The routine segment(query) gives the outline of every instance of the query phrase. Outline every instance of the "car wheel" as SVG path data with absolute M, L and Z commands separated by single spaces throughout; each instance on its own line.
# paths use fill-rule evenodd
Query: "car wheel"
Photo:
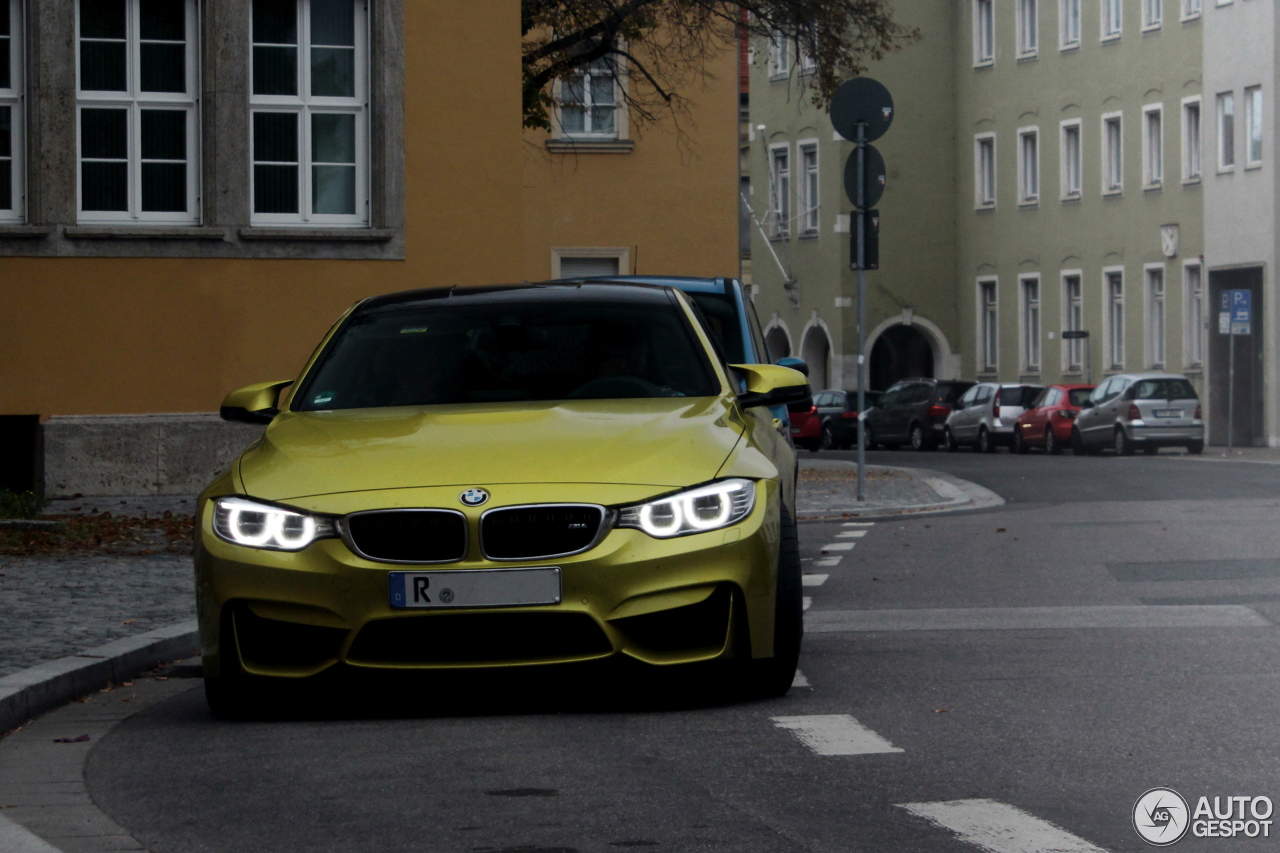
M 1205 446 L 1203 441 L 1192 441 L 1187 446 L 1187 452 L 1192 455 L 1200 455 L 1203 451 Z
M 872 428 L 870 424 L 864 422 L 863 429 L 863 435 L 866 445 L 866 449 L 873 450 L 877 448 L 878 444 Z
M 977 448 L 980 452 L 987 453 L 994 453 L 997 449 L 995 444 L 989 431 L 985 426 L 979 429 Z
M 803 637 L 802 573 L 796 523 L 784 505 L 781 509 L 779 555 L 776 594 L 774 632 L 774 657 L 750 660 L 747 670 L 745 686 L 750 694 L 762 698 L 778 697 L 787 694 L 794 680 Z
M 960 448 L 950 428 L 947 428 L 944 432 L 944 446 L 946 451 L 950 453 L 954 453 Z
M 805 440 L 799 444 L 805 449 L 812 452 L 818 451 L 820 446 L 820 440 Z
M 1133 443 L 1128 437 L 1122 427 L 1118 427 L 1115 432 L 1114 443 L 1116 453 L 1121 456 L 1132 456 L 1136 449 Z
M 909 434 L 910 443 L 913 450 L 920 451 L 925 451 L 934 449 L 932 443 L 927 435 L 923 425 L 917 423 L 912 425 Z
M 837 444 L 832 427 L 829 423 L 822 426 L 821 437 L 821 449 L 828 450 L 833 450 L 837 449 Z
M 1029 448 L 1024 439 L 1021 431 L 1015 430 L 1013 441 L 1013 448 L 1014 452 L 1020 455 L 1025 455 L 1029 453 Z
M 1046 432 L 1045 439 L 1045 449 L 1047 454 L 1052 455 L 1060 455 L 1063 451 L 1063 445 L 1055 438 L 1057 437 L 1051 426 Z

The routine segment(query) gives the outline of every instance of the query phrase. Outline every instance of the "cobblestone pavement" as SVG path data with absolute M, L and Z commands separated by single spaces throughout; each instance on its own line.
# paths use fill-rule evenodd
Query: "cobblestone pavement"
M 64 498 L 50 500 L 43 511 L 44 515 L 97 515 L 103 512 L 132 517 L 144 516 L 159 517 L 167 510 L 176 515 L 192 515 L 195 511 L 197 500 L 196 495 L 184 496 L 107 496 Z
M 856 500 L 857 472 L 854 463 L 836 460 L 804 458 L 800 462 L 800 479 L 797 498 L 797 515 L 803 517 L 808 514 L 821 513 L 834 507 L 858 507 L 862 509 L 911 507 L 937 503 L 944 499 L 929 485 L 924 476 L 914 474 L 910 470 L 871 465 L 867 465 L 866 502 L 859 505 Z
M 193 568 L 190 556 L 128 556 L 0 557 L 0 656 L 0 676 L 109 642 L 195 617 Z

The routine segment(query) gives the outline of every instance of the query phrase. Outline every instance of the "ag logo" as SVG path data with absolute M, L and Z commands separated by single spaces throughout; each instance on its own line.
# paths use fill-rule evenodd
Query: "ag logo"
M 1134 827 L 1143 840 L 1155 846 L 1169 846 L 1180 840 L 1187 832 L 1190 817 L 1185 799 L 1171 788 L 1159 787 L 1148 790 L 1135 802 L 1132 818 Z
M 463 492 L 460 497 L 460 501 L 465 505 L 471 507 L 479 506 L 485 503 L 489 498 L 489 493 L 484 488 L 472 488 Z

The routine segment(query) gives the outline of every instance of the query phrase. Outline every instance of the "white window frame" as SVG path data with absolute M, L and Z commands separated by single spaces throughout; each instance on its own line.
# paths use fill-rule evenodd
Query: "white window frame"
M 1181 0 L 1181 22 L 1187 22 L 1200 18 L 1202 13 L 1202 0 Z
M 1199 183 L 1203 178 L 1203 109 L 1201 95 L 1187 97 L 1182 99 L 1182 171 L 1184 184 Z
M 977 356 L 976 361 L 978 374 L 987 374 L 999 372 L 999 299 L 998 276 L 978 277 L 976 284 L 975 295 L 977 311 Z M 986 298 L 989 289 L 991 300 Z
M 1120 39 L 1123 33 L 1123 0 L 1100 0 L 1100 23 L 1101 33 L 1100 37 L 1102 42 L 1108 42 Z
M 1060 281 L 1062 297 L 1062 327 L 1064 331 L 1084 331 L 1084 302 L 1083 271 L 1079 269 L 1060 270 Z M 1085 348 L 1088 344 L 1087 339 L 1062 339 L 1062 364 L 1064 373 L 1081 373 L 1084 369 Z M 1075 292 L 1074 298 L 1069 284 L 1074 280 Z
M 792 206 L 792 165 L 791 146 L 789 142 L 770 144 L 768 148 L 769 190 L 770 207 L 769 214 L 772 219 L 771 238 L 783 240 L 790 238 L 790 221 Z M 779 154 L 783 155 L 785 172 L 778 169 Z
M 1235 99 L 1233 90 L 1217 93 L 1215 100 L 1215 109 L 1217 140 L 1217 169 L 1219 173 L 1233 172 L 1235 168 Z M 1229 123 L 1231 129 L 1228 135 L 1227 128 Z
M 1184 340 L 1183 359 L 1185 367 L 1198 369 L 1203 367 L 1205 350 L 1207 295 L 1204 283 L 1203 266 L 1199 258 L 1192 260 L 1184 260 L 1182 264 L 1182 276 L 1184 312 Z
M 769 75 L 771 80 L 785 79 L 790 76 L 791 66 L 790 52 L 791 48 L 791 40 L 785 33 L 776 32 L 770 37 L 769 56 Z
M 801 208 L 799 217 L 801 237 L 816 237 L 820 235 L 821 187 L 820 160 L 818 140 L 814 138 L 798 140 L 797 145 L 802 182 L 800 189 Z M 808 154 L 812 154 L 812 168 L 807 161 Z
M 1016 7 L 1015 11 L 1016 23 L 1017 55 L 1019 59 L 1029 59 L 1037 56 L 1039 47 L 1039 0 L 1016 0 Z
M 1165 168 L 1163 104 L 1149 104 L 1142 108 L 1143 124 L 1143 187 L 1147 190 L 1156 190 L 1163 187 Z
M 1060 50 L 1064 51 L 1079 49 L 1081 45 L 1082 22 L 1081 17 L 1081 0 L 1059 0 L 1059 22 Z
M 561 263 L 564 258 L 612 258 L 617 260 L 619 275 L 625 275 L 631 271 L 630 262 L 630 247 L 551 247 L 551 279 L 563 278 Z
M 1260 84 L 1244 88 L 1245 130 L 1245 169 L 1256 169 L 1262 167 L 1265 138 L 1265 123 L 1263 93 Z
M 998 188 L 997 181 L 997 163 L 996 134 L 992 132 L 976 133 L 974 145 L 975 208 L 981 210 L 995 209 Z M 990 151 L 989 160 L 983 156 L 986 150 Z
M 0 163 L 0 168 L 9 168 L 11 172 L 11 208 L 0 209 L 0 223 L 20 223 L 25 221 L 26 207 L 25 128 L 25 112 L 24 59 L 25 31 L 22 0 L 0 0 L 0 13 L 9 16 L 10 88 L 0 88 L 0 107 L 7 107 L 10 111 L 10 157 Z
M 1102 268 L 1103 319 L 1104 339 L 1104 355 L 1107 371 L 1123 370 L 1125 365 L 1125 272 L 1123 266 L 1112 266 Z M 1120 287 L 1118 301 L 1114 298 L 1111 285 L 1114 276 L 1118 276 Z
M 1124 179 L 1124 141 L 1123 112 L 1117 111 L 1103 114 L 1101 124 L 1102 178 L 1102 191 L 1104 196 L 1119 195 L 1123 193 Z M 1112 144 L 1110 129 L 1113 125 L 1118 128 L 1116 142 Z
M 1163 10 L 1164 0 L 1140 0 L 1142 11 L 1142 32 L 1150 32 L 1158 30 L 1162 27 L 1163 19 Z
M 995 62 L 995 0 L 972 0 L 973 20 L 973 63 L 975 68 L 992 66 Z
M 1168 287 L 1165 264 L 1161 263 L 1144 263 L 1144 337 L 1146 361 L 1147 366 L 1152 369 L 1164 369 L 1167 357 L 1168 305 Z
M 73 8 L 76 91 L 76 198 L 77 222 L 87 224 L 194 225 L 201 222 L 201 136 L 198 104 L 200 89 L 200 16 L 197 0 L 185 0 L 185 78 L 187 91 L 183 93 L 140 92 L 140 20 L 138 0 L 126 0 L 126 89 L 122 91 L 81 90 L 81 71 L 80 0 L 76 0 Z M 83 162 L 80 124 L 82 110 L 96 108 L 123 109 L 127 112 L 127 167 L 128 183 L 126 211 L 83 211 Z M 183 212 L 148 212 L 142 210 L 141 112 L 145 109 L 161 109 L 184 112 L 186 117 L 186 172 L 187 210 Z
M 249 192 L 251 224 L 272 226 L 341 227 L 367 227 L 369 223 L 369 77 L 370 30 L 368 10 L 363 2 L 355 2 L 355 80 L 353 97 L 323 97 L 310 95 L 310 0 L 297 0 L 297 73 L 298 95 L 253 95 L 252 72 L 252 34 L 249 55 L 250 77 L 250 183 Z M 254 211 L 253 114 L 258 113 L 295 113 L 298 117 L 298 157 L 299 213 L 258 213 Z M 326 113 L 351 114 L 355 116 L 355 214 L 317 214 L 311 212 L 313 197 L 311 139 L 311 115 Z
M 593 76 L 610 76 L 613 80 L 613 129 L 609 131 L 586 130 L 582 131 L 570 131 L 565 128 L 563 114 L 566 103 L 564 81 L 557 81 L 554 87 L 555 99 L 555 122 L 553 130 L 556 138 L 565 140 L 604 141 L 624 140 L 628 138 L 629 130 L 628 121 L 629 115 L 625 99 L 627 78 L 622 65 L 610 59 L 598 61 L 591 67 L 577 71 L 574 76 L 583 76 L 588 78 L 583 87 L 585 99 L 583 104 L 577 105 L 585 108 L 589 118 L 593 105 L 593 92 L 589 78 Z
M 1029 126 L 1017 129 L 1018 151 L 1018 190 L 1020 206 L 1035 206 L 1039 204 L 1040 196 L 1040 136 L 1038 126 Z
M 1078 118 L 1063 120 L 1060 124 L 1060 198 L 1064 201 L 1077 200 L 1082 197 L 1083 185 L 1083 135 L 1082 120 Z M 1070 136 L 1074 136 L 1074 152 L 1069 141 Z
M 1040 273 L 1019 275 L 1019 294 L 1020 306 L 1019 329 L 1021 357 L 1021 368 L 1023 373 L 1033 374 L 1040 372 L 1042 361 L 1042 347 L 1041 340 L 1043 329 L 1042 294 Z

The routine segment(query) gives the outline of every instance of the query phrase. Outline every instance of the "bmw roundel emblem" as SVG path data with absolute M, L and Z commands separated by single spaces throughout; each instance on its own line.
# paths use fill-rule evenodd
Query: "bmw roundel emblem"
M 489 499 L 489 495 L 488 491 L 482 488 L 472 488 L 463 492 L 460 496 L 460 500 L 465 506 L 474 507 L 482 505 Z

